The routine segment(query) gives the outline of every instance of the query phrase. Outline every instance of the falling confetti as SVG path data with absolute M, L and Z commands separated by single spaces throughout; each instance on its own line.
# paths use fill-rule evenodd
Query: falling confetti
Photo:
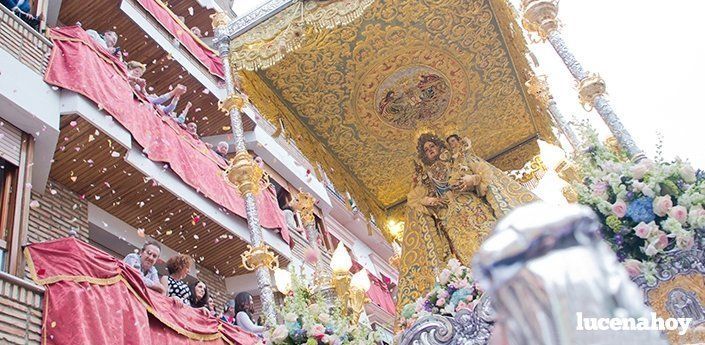
M 111 156 L 115 158 L 116 158 L 120 157 L 120 153 L 116 151 L 112 151 Z
M 40 205 L 38 201 L 36 200 L 32 200 L 29 205 L 31 207 L 29 208 L 35 209 L 39 207 Z
M 145 230 L 142 228 L 138 228 L 137 231 L 138 236 L 143 237 L 145 237 Z

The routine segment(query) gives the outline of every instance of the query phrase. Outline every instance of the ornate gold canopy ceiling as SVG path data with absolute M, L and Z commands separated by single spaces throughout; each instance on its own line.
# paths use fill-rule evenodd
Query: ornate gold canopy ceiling
M 548 117 L 538 112 L 534 100 L 527 99 L 522 86 L 531 72 L 527 63 L 523 38 L 504 0 L 428 0 L 422 1 L 376 0 L 361 18 L 348 25 L 328 31 L 311 32 L 302 46 L 265 71 L 245 72 L 245 88 L 253 101 L 271 122 L 285 124 L 285 130 L 311 160 L 320 162 L 339 189 L 346 189 L 375 208 L 384 209 L 403 201 L 408 190 L 416 156 L 415 139 L 420 131 L 430 130 L 442 135 L 454 132 L 470 137 L 478 155 L 497 162 L 502 169 L 517 169 L 537 153 L 536 138 L 551 139 Z

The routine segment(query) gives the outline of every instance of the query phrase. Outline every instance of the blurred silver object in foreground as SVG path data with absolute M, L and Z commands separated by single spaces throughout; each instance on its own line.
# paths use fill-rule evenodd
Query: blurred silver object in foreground
M 632 281 L 607 244 L 599 238 L 600 222 L 589 208 L 577 205 L 555 206 L 542 203 L 533 203 L 516 209 L 499 222 L 491 236 L 484 243 L 474 259 L 473 270 L 480 285 L 490 297 L 495 311 L 497 324 L 492 344 L 543 344 L 547 345 L 570 344 L 666 344 L 658 331 L 598 330 L 579 330 L 578 313 L 584 318 L 646 318 L 651 322 L 651 310 L 643 304 L 642 293 Z

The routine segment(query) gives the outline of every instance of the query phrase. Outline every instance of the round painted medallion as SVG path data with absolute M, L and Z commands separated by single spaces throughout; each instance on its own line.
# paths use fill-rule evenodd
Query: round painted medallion
M 465 123 L 467 111 L 476 108 L 477 95 L 483 90 L 478 73 L 472 69 L 468 69 L 451 53 L 441 48 L 433 46 L 410 46 L 391 51 L 389 55 L 381 54 L 367 65 L 355 82 L 350 99 L 353 113 L 357 120 L 357 126 L 378 137 L 387 138 L 396 138 L 425 127 L 444 128 L 461 128 L 458 123 Z M 471 84 L 475 91 L 471 92 Z
M 442 116 L 446 111 L 451 99 L 451 89 L 449 80 L 439 71 L 431 67 L 423 65 L 408 65 L 397 69 L 382 81 L 375 92 L 375 110 L 382 120 L 395 127 L 405 129 L 414 129 L 418 123 L 434 121 Z

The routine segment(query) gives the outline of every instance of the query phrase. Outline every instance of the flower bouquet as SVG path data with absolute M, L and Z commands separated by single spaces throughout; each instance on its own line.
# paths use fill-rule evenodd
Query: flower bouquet
M 632 277 L 644 273 L 647 280 L 654 279 L 652 275 L 658 261 L 667 258 L 667 253 L 672 250 L 686 250 L 692 248 L 699 239 L 699 231 L 705 228 L 705 174 L 701 171 L 695 171 L 688 162 L 677 159 L 668 163 L 657 157 L 656 161 L 645 159 L 637 163 L 632 162 L 620 151 L 608 148 L 598 142 L 594 132 L 588 132 L 586 136 L 593 145 L 577 158 L 583 178 L 582 184 L 576 185 L 579 202 L 593 208 L 603 221 L 603 238 L 608 241 Z
M 468 267 L 461 265 L 459 261 L 455 259 L 451 259 L 448 263 L 447 267 L 442 270 L 436 279 L 436 283 L 433 289 L 414 303 L 410 303 L 404 306 L 401 313 L 400 322 L 399 326 L 403 329 L 409 328 L 420 318 L 434 314 L 453 317 L 458 312 L 463 309 L 472 310 L 478 302 L 481 292 L 475 284 L 472 278 L 472 272 Z
M 379 336 L 366 325 L 353 323 L 350 316 L 345 315 L 340 306 L 329 307 L 320 293 L 315 292 L 311 283 L 302 275 L 291 271 L 291 292 L 286 296 L 280 313 L 283 317 L 283 322 L 265 335 L 265 344 L 278 345 L 322 345 L 326 344 L 337 345 L 364 345 L 375 344 Z

